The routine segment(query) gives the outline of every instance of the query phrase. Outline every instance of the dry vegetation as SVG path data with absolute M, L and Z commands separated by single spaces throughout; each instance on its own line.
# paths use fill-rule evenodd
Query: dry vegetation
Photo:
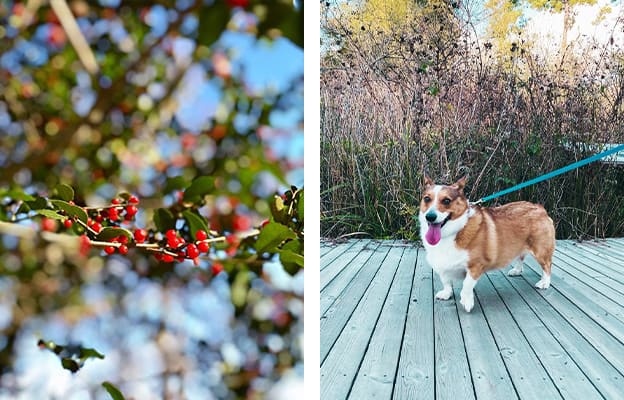
M 417 238 L 417 223 L 415 219 L 424 169 L 439 182 L 449 182 L 465 174 L 471 175 L 466 193 L 474 200 L 553 170 L 593 154 L 590 147 L 606 143 L 624 143 L 624 51 L 622 44 L 613 41 L 586 47 L 580 52 L 540 57 L 530 40 L 515 42 L 510 49 L 497 49 L 484 39 L 477 39 L 466 10 L 457 10 L 441 2 L 431 1 L 402 24 L 388 29 L 378 29 L 359 14 L 328 9 L 324 19 L 325 43 L 331 42 L 322 55 L 321 78 L 321 234 L 330 238 L 359 231 L 375 237 Z M 595 163 L 588 166 L 501 198 L 487 205 L 523 199 L 544 204 L 556 223 L 558 238 L 624 236 L 624 165 Z M 614 29 L 623 30 L 623 20 Z

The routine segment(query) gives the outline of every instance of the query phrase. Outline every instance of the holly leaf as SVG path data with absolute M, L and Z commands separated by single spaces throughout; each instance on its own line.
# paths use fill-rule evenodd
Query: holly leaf
M 68 217 L 76 217 L 86 224 L 88 219 L 86 211 L 80 207 L 70 204 L 62 200 L 50 200 L 50 201 L 54 207 L 62 210 L 66 213 Z
M 29 206 L 31 210 L 36 210 L 45 208 L 48 204 L 46 199 L 44 197 L 36 196 L 31 200 L 25 201 L 25 203 Z
M 73 189 L 71 186 L 64 184 L 60 184 L 56 185 L 53 191 L 53 197 L 55 197 L 59 199 L 67 202 L 73 200 L 75 194 Z
M 36 198 L 32 196 L 25 193 L 20 189 L 12 189 L 10 190 L 4 190 L 0 192 L 0 197 L 7 197 L 14 200 L 23 201 L 32 201 Z
M 106 381 L 102 383 L 102 385 L 106 390 L 109 394 L 113 400 L 125 400 L 124 396 L 123 395 L 119 389 L 109 382 Z
M 55 211 L 47 209 L 41 209 L 39 210 L 35 210 L 36 213 L 45 217 L 63 221 L 68 218 L 59 214 Z
M 205 195 L 210 193 L 214 191 L 215 187 L 214 182 L 214 178 L 207 176 L 203 176 L 194 180 L 188 188 L 184 192 L 183 201 L 194 202 L 198 202 Z
M 300 269 L 304 267 L 304 257 L 291 251 L 287 250 L 280 250 L 279 253 L 280 262 L 281 262 L 283 266 L 285 271 L 292 275 L 296 274 Z
M 302 222 L 304 221 L 304 192 L 305 191 L 301 190 L 298 195 L 297 204 L 297 212 L 299 220 Z
M 176 219 L 172 213 L 168 209 L 160 208 L 155 211 L 154 218 L 154 222 L 157 228 L 160 232 L 164 232 L 170 229 L 175 229 Z
M 186 210 L 181 213 L 189 226 L 189 229 L 194 240 L 196 240 L 196 231 L 201 230 L 208 232 L 209 228 L 205 219 L 201 216 L 189 210 Z
M 93 358 L 104 359 L 105 357 L 104 355 L 100 353 L 96 350 L 92 348 L 80 348 L 80 353 L 79 357 L 85 360 L 89 358 Z
M 80 368 L 80 367 L 79 363 L 71 358 L 66 357 L 62 357 L 64 358 L 61 358 L 61 363 L 63 368 L 69 370 L 73 373 L 77 372 Z
M 296 238 L 296 234 L 287 227 L 281 224 L 273 222 L 271 222 L 262 229 L 254 246 L 259 253 L 267 252 L 276 249 L 284 240 Z
M 98 234 L 96 238 L 100 241 L 109 241 L 117 237 L 121 236 L 125 236 L 131 241 L 133 240 L 133 236 L 130 231 L 122 228 L 116 227 L 104 227 Z

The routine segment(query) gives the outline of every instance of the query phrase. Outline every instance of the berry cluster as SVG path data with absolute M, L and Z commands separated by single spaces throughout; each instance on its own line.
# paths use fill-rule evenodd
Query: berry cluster
M 77 215 L 73 215 L 62 210 L 58 211 L 59 215 L 66 217 L 63 221 L 63 226 L 68 230 L 72 230 L 80 234 L 80 253 L 86 256 L 92 247 L 102 248 L 105 254 L 112 255 L 116 253 L 126 255 L 132 247 L 141 249 L 152 253 L 157 260 L 167 263 L 180 262 L 187 259 L 193 261 L 197 266 L 201 255 L 209 253 L 213 242 L 221 242 L 226 244 L 225 251 L 228 256 L 234 256 L 240 243 L 240 238 L 233 234 L 225 236 L 219 236 L 212 230 L 208 234 L 204 229 L 195 231 L 194 239 L 190 240 L 188 235 L 174 229 L 167 230 L 164 234 L 137 228 L 132 231 L 121 227 L 133 221 L 138 211 L 139 199 L 133 195 L 126 194 L 118 198 L 113 199 L 108 206 L 100 207 L 81 207 L 88 217 L 86 222 Z M 58 227 L 57 221 L 51 218 L 42 218 L 42 229 L 49 231 L 56 231 Z M 223 271 L 223 264 L 214 260 L 211 264 L 211 271 L 215 275 Z M 70 206 L 76 206 L 74 202 L 69 201 Z

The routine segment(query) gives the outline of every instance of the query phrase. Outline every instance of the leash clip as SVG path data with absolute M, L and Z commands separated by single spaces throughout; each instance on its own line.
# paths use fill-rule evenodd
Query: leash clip
M 468 203 L 472 206 L 477 206 L 482 204 L 483 202 L 483 198 L 480 199 L 474 202 L 473 202 Z

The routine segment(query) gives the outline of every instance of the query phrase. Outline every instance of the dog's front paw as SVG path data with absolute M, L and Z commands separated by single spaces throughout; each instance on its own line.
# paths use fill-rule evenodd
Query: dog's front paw
M 460 302 L 463 306 L 466 312 L 469 312 L 473 309 L 474 305 L 474 297 L 473 293 L 468 294 L 463 292 L 461 294 Z
M 508 271 L 507 275 L 510 276 L 519 276 L 521 275 L 523 271 L 522 268 L 518 269 L 515 267 Z
M 438 299 L 443 300 L 447 300 L 451 297 L 452 293 L 452 288 L 446 288 L 439 291 L 435 294 L 435 298 Z

